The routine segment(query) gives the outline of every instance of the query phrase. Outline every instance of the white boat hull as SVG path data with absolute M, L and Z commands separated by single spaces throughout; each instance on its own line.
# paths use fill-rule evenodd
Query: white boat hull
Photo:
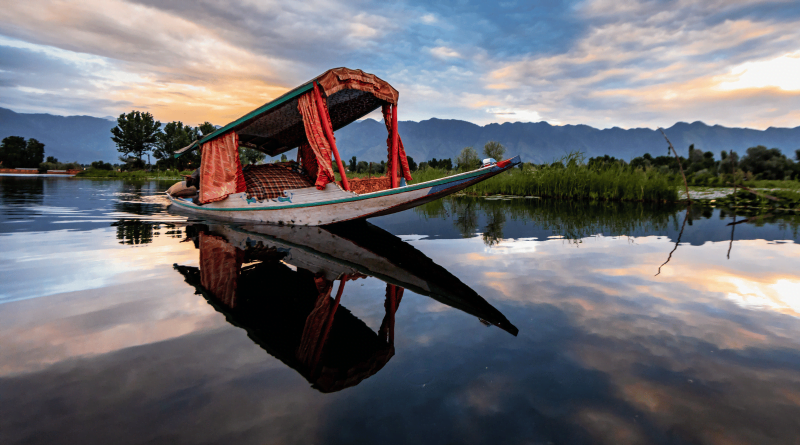
M 190 201 L 167 194 L 175 209 L 215 219 L 262 223 L 301 225 L 323 225 L 394 213 L 423 204 L 456 192 L 507 170 L 520 163 L 518 156 L 509 160 L 468 172 L 428 182 L 360 195 L 339 189 L 335 184 L 328 184 L 325 190 L 319 191 L 313 188 L 285 191 L 286 197 L 258 202 L 247 199 L 244 193 L 232 195 L 222 201 L 199 206 Z

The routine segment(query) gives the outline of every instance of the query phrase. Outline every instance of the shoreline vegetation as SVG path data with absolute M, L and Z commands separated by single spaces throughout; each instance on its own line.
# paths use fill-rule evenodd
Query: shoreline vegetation
M 147 171 L 143 170 L 125 171 L 108 170 L 102 169 L 90 168 L 75 175 L 76 178 L 97 179 L 115 179 L 138 180 L 174 180 L 179 181 L 184 179 L 182 175 L 189 175 L 193 172 L 190 170 L 181 171 L 177 170 Z
M 736 153 L 721 152 L 721 160 L 716 160 L 711 152 L 701 152 L 690 145 L 688 158 L 667 156 L 654 157 L 648 154 L 626 161 L 607 156 L 591 158 L 587 161 L 583 153 L 577 152 L 570 153 L 548 164 L 523 163 L 518 167 L 467 188 L 459 194 L 476 197 L 499 196 L 537 197 L 559 200 L 590 201 L 616 201 L 666 203 L 696 202 L 701 205 L 723 205 L 734 208 L 800 210 L 800 162 L 796 163 L 777 150 L 760 146 L 750 148 L 741 160 Z M 435 180 L 480 167 L 481 161 L 474 147 L 465 147 L 453 163 L 452 159 L 432 160 L 418 164 L 408 157 L 413 177 L 411 184 Z M 108 164 L 98 162 L 75 177 L 92 179 L 167 180 L 180 180 L 191 171 L 172 169 L 150 171 L 141 170 L 117 171 Z M 387 175 L 385 163 L 364 162 L 352 157 L 346 164 L 349 178 L 381 177 Z M 495 142 L 489 142 L 484 146 L 483 154 L 493 159 L 502 159 L 506 148 Z M 250 159 L 243 155 L 244 163 L 261 163 L 263 159 Z M 342 180 L 338 170 L 334 167 L 337 180 Z M 800 149 L 796 157 L 800 158 Z
M 555 162 L 549 165 L 536 166 L 532 164 L 526 164 L 467 188 L 464 193 L 475 196 L 498 195 L 529 196 L 567 200 L 633 201 L 665 202 L 678 200 L 677 188 L 679 184 L 676 179 L 652 169 L 639 169 L 619 164 L 615 164 L 600 168 L 583 163 L 576 157 L 567 157 L 564 162 Z M 445 176 L 447 172 L 439 169 L 427 169 L 415 172 L 415 179 L 412 183 L 423 182 Z

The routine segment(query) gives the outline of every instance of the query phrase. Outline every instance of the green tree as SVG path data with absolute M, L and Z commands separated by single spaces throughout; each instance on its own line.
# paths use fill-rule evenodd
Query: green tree
M 158 140 L 153 151 L 153 156 L 159 160 L 158 165 L 163 165 L 167 167 L 175 167 L 178 163 L 178 159 L 174 158 L 175 151 L 187 146 L 195 139 L 197 130 L 179 121 L 175 121 L 166 124 L 163 131 L 157 134 Z
M 212 133 L 216 130 L 216 126 L 215 126 L 209 122 L 206 121 L 198 127 L 197 128 L 202 136 L 205 136 Z
M 356 156 L 352 156 L 349 162 L 349 166 L 348 167 L 351 172 L 355 172 L 358 164 Z
M 409 170 L 414 171 L 416 171 L 418 167 L 416 163 L 411 156 L 406 156 L 409 167 Z
M 135 110 L 127 114 L 121 114 L 117 120 L 117 126 L 111 130 L 113 136 L 111 139 L 116 143 L 118 151 L 122 154 L 121 160 L 127 161 L 127 158 L 133 157 L 139 160 L 139 164 L 141 164 L 141 159 L 144 154 L 154 148 L 158 142 L 161 124 L 159 121 L 155 121 L 152 115 L 148 112 L 141 112 Z
M 250 148 L 243 147 L 239 147 L 239 153 L 241 162 L 243 165 L 252 164 L 256 164 L 265 159 L 266 155 L 260 151 Z
M 101 160 L 97 161 L 95 161 L 91 163 L 91 168 L 101 170 L 109 170 L 109 171 L 113 169 L 113 166 L 109 163 L 107 163 Z
M 776 148 L 768 149 L 765 146 L 749 147 L 747 153 L 741 160 L 740 165 L 741 169 L 751 173 L 760 179 L 784 179 L 787 175 L 791 175 L 794 168 L 792 161 L 782 154 L 780 150 Z
M 503 159 L 506 149 L 503 145 L 498 142 L 494 141 L 490 141 L 485 144 L 483 152 L 488 158 L 492 158 L 498 161 L 504 160 Z
M 16 136 L 11 136 L 4 138 L 0 144 L 0 162 L 2 162 L 2 168 L 10 168 L 25 167 L 23 164 L 25 156 L 26 146 L 26 142 L 24 137 Z
M 479 167 L 481 162 L 476 151 L 473 147 L 465 147 L 458 156 L 455 161 L 458 169 L 461 170 L 470 170 Z
M 24 157 L 23 163 L 22 167 L 36 167 L 44 161 L 44 150 L 45 144 L 44 144 L 33 138 L 29 138 L 27 142 Z

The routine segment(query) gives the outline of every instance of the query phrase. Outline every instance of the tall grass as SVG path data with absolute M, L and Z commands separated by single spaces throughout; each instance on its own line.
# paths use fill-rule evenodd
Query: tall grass
M 465 191 L 469 194 L 480 195 L 500 194 L 505 195 L 534 196 L 564 199 L 578 199 L 624 201 L 676 201 L 678 197 L 677 189 L 678 183 L 674 176 L 662 173 L 655 169 L 645 170 L 615 163 L 596 167 L 590 167 L 584 163 L 582 155 L 573 153 L 548 166 L 535 166 L 527 164 L 522 168 L 515 168 L 470 187 Z M 414 172 L 414 183 L 423 182 L 447 176 L 447 171 L 435 169 L 428 169 Z
M 131 179 L 138 180 L 153 179 L 176 180 L 182 180 L 184 175 L 188 175 L 192 173 L 191 171 L 165 170 L 167 171 L 145 171 L 143 170 L 119 172 L 114 170 L 108 170 L 94 169 L 90 168 L 76 174 L 76 177 L 82 178 L 99 179 Z

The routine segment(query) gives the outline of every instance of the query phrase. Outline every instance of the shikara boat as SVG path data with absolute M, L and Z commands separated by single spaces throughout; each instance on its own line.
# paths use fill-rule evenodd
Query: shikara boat
M 247 226 L 195 224 L 187 227 L 187 234 L 199 250 L 199 267 L 175 265 L 186 281 L 232 324 L 245 330 L 255 343 L 302 375 L 320 392 L 333 392 L 355 385 L 379 371 L 394 354 L 395 317 L 405 289 L 424 295 L 476 317 L 485 325 L 498 327 L 516 336 L 519 330 L 500 312 L 465 284 L 408 243 L 366 222 L 315 228 L 299 226 L 255 225 Z M 386 290 L 379 297 L 384 299 L 385 315 L 376 332 L 346 309 L 345 283 L 373 276 L 386 283 Z
M 208 217 L 232 220 L 297 225 L 322 225 L 389 214 L 408 209 L 456 192 L 511 168 L 520 163 L 519 156 L 498 162 L 487 158 L 481 168 L 432 181 L 413 184 L 402 140 L 397 131 L 397 106 L 399 94 L 391 85 L 374 75 L 346 68 L 336 68 L 330 70 L 178 151 L 175 157 L 196 149 L 201 149 L 201 165 L 199 170 L 198 193 L 192 197 L 180 197 L 168 192 L 169 199 L 176 208 Z M 378 109 L 382 109 L 387 131 L 388 173 L 386 177 L 349 180 L 337 147 L 333 132 Z M 252 148 L 274 157 L 298 147 L 297 161 L 241 167 L 238 147 Z M 336 181 L 333 168 L 334 161 L 342 181 Z

